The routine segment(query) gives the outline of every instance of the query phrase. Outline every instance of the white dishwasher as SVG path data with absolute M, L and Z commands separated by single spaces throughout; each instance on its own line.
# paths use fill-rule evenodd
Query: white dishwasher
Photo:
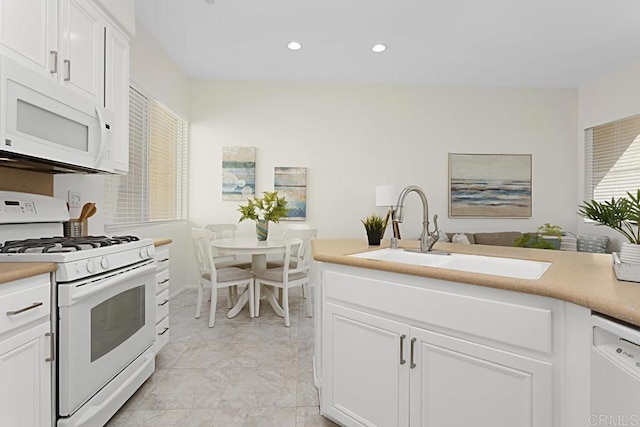
M 591 353 L 591 406 L 590 417 L 588 421 L 588 426 L 640 426 L 640 329 L 629 325 L 620 323 L 593 313 L 592 318 L 593 331 Z

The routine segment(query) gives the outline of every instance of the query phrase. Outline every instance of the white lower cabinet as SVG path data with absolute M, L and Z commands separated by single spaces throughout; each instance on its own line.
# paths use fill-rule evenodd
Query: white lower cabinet
M 50 280 L 48 274 L 31 278 L 0 284 L 0 425 L 13 426 L 43 427 L 52 425 L 52 380 L 53 342 L 49 317 L 50 309 Z
M 554 377 L 552 349 L 552 326 L 547 322 L 556 306 L 552 300 L 547 308 L 537 300 L 537 307 L 518 305 L 518 294 L 499 301 L 492 299 L 497 290 L 488 290 L 487 297 L 480 298 L 480 293 L 456 294 L 459 284 L 438 281 L 434 289 L 415 287 L 416 279 L 405 284 L 325 272 L 323 278 L 322 329 L 322 370 L 321 413 L 345 426 L 506 427 L 547 427 L 558 425 L 554 411 Z M 512 316 L 511 322 L 483 333 L 476 325 L 491 324 L 491 320 L 480 318 L 493 315 L 503 323 L 505 316 Z M 470 299 L 476 302 L 477 310 L 461 310 Z M 527 344 L 521 335 L 531 335 L 531 343 Z
M 154 345 L 154 353 L 157 354 L 169 341 L 169 285 L 170 281 L 169 276 L 169 245 L 163 245 L 156 248 L 155 257 L 157 263 L 156 284 L 156 339 Z

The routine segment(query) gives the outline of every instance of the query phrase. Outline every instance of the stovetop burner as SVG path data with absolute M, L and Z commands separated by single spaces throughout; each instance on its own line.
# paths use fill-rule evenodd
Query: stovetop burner
M 110 237 L 104 236 L 80 236 L 78 237 L 57 237 L 15 240 L 6 241 L 4 244 L 0 244 L 0 253 L 49 253 L 72 252 L 133 242 L 140 239 L 135 236 L 114 236 Z

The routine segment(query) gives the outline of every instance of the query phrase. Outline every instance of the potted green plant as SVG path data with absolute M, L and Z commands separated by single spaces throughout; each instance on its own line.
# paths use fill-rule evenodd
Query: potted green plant
M 620 254 L 620 260 L 623 262 L 636 264 L 640 263 L 640 232 L 638 225 L 640 222 L 640 188 L 635 193 L 627 191 L 627 195 L 619 198 L 612 197 L 611 201 L 606 201 L 600 202 L 593 200 L 589 202 L 585 201 L 579 208 L 578 214 L 582 216 L 598 223 L 597 225 L 603 225 L 609 227 L 623 235 L 627 240 L 627 242 L 623 242 Z
M 553 243 L 549 241 L 544 239 L 541 235 L 537 233 L 524 233 L 514 241 L 514 246 L 519 247 L 523 247 L 539 249 L 556 249 Z
M 365 228 L 367 234 L 368 240 L 369 245 L 379 245 L 386 225 L 384 218 L 376 214 L 373 214 L 361 220 Z
M 258 240 L 263 241 L 267 239 L 269 222 L 279 223 L 279 220 L 285 217 L 290 210 L 286 207 L 287 202 L 284 197 L 278 197 L 278 192 L 268 192 L 264 191 L 262 197 L 255 197 L 252 199 L 247 199 L 247 204 L 239 206 L 238 210 L 241 214 L 239 222 L 249 219 L 256 221 L 256 231 Z
M 562 228 L 557 225 L 553 225 L 549 223 L 545 223 L 545 224 L 537 228 L 537 233 L 540 237 L 542 239 L 548 242 L 554 246 L 554 249 L 560 249 L 560 246 L 562 234 Z

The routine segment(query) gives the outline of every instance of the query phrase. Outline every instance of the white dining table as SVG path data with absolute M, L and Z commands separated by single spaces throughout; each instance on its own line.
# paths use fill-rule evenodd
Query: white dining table
M 240 255 L 247 254 L 251 255 L 251 267 L 254 274 L 267 269 L 267 254 L 284 253 L 286 248 L 286 240 L 281 238 L 271 239 L 264 241 L 259 241 L 254 237 L 234 237 L 214 240 L 211 241 L 212 247 L 216 248 L 222 254 L 231 254 Z M 261 293 L 269 303 L 278 316 L 283 317 L 285 312 L 278 302 L 275 294 L 268 286 Z M 249 299 L 249 294 L 248 289 L 245 289 L 234 306 L 227 314 L 228 318 L 235 317 L 242 309 Z

